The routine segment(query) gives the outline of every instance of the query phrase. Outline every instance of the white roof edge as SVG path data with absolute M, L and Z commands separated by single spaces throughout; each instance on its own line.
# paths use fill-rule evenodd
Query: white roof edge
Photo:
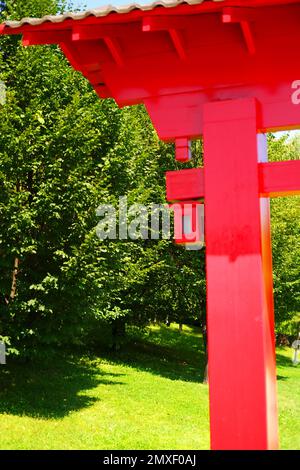
M 46 22 L 59 23 L 69 19 L 76 20 L 81 20 L 90 16 L 99 17 L 103 17 L 107 16 L 111 13 L 124 14 L 128 13 L 134 10 L 150 11 L 157 7 L 173 8 L 180 5 L 185 4 L 193 5 L 202 3 L 207 0 L 155 0 L 154 2 L 142 5 L 136 3 L 116 6 L 108 5 L 101 7 L 92 9 L 82 12 L 67 12 L 61 15 L 47 15 L 41 18 L 24 18 L 19 21 L 5 21 L 3 24 L 8 27 L 13 28 L 18 28 L 28 24 L 34 26 L 40 25 Z M 217 2 L 221 2 L 225 0 L 211 0 Z

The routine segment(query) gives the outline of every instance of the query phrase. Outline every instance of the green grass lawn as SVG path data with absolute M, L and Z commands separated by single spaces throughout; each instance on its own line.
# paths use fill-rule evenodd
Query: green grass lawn
M 154 327 L 144 336 L 132 334 L 132 340 L 122 352 L 115 354 L 91 353 L 83 357 L 76 355 L 66 355 L 46 361 L 27 364 L 13 363 L 0 367 L 0 449 L 145 449 L 149 450 L 164 449 L 209 449 L 208 387 L 202 383 L 204 365 L 201 336 L 198 329 L 185 327 L 183 333 L 179 334 L 176 325 L 169 327 Z M 291 353 L 289 349 L 278 349 L 278 383 L 280 419 L 281 449 L 300 449 L 299 381 L 300 369 L 291 364 Z

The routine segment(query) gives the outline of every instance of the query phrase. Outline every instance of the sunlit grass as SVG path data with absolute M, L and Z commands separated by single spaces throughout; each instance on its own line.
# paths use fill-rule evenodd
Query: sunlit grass
M 277 382 L 278 394 L 279 416 L 280 438 L 281 448 L 285 449 L 300 450 L 300 430 L 299 426 L 300 420 L 300 363 L 297 367 L 292 364 L 293 351 L 289 348 L 278 348 L 277 353 Z
M 173 325 L 169 328 L 156 326 L 143 335 L 131 332 L 131 341 L 120 353 L 111 354 L 64 355 L 51 360 L 24 364 L 11 363 L 0 368 L 0 449 L 6 449 L 199 449 L 209 449 L 208 387 L 202 384 L 204 360 L 200 331 L 196 328 L 185 327 L 183 333 L 179 333 L 177 325 Z M 298 424 L 299 420 L 299 387 L 297 383 L 300 373 L 298 368 L 292 365 L 289 350 L 280 348 L 279 355 L 278 381 L 282 448 L 300 449 Z

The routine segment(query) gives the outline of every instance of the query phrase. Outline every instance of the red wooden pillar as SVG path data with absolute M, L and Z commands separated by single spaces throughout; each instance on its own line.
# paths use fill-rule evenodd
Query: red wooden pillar
M 259 177 L 258 162 L 266 159 L 266 148 L 263 144 L 264 136 L 257 136 L 259 114 L 257 102 L 253 99 L 243 99 L 206 104 L 204 112 L 205 204 L 207 265 L 209 370 L 211 436 L 211 449 L 276 449 L 278 445 L 275 350 L 269 205 L 269 199 L 259 197 Z

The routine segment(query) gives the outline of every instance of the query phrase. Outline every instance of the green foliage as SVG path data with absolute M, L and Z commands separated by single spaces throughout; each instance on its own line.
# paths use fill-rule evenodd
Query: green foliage
M 165 171 L 176 167 L 173 156 L 174 147 L 160 143 L 143 107 L 120 110 L 112 100 L 100 100 L 83 77 L 72 69 L 56 46 L 21 48 L 20 37 L 5 37 L 0 39 L 1 51 L 0 74 L 7 87 L 7 104 L 0 109 L 0 304 L 1 311 L 0 334 L 5 337 L 11 353 L 17 351 L 30 355 L 42 345 L 55 346 L 84 343 L 88 334 L 104 321 L 111 322 L 121 317 L 128 323 L 143 325 L 154 319 L 177 318 L 181 320 L 198 316 L 201 309 L 204 315 L 204 254 L 187 253 L 168 241 L 101 241 L 96 237 L 95 228 L 98 222 L 95 211 L 100 204 L 109 203 L 117 204 L 119 196 L 127 195 L 129 203 L 165 203 Z M 24 3 L 16 0 L 9 2 L 6 17 L 36 16 L 59 11 L 55 1 L 33 1 Z M 201 157 L 201 143 L 195 145 L 195 158 L 192 165 L 198 164 Z M 14 293 L 12 272 L 16 286 Z
M 97 339 L 103 330 L 103 323 L 114 324 L 121 321 L 142 327 L 152 321 L 205 322 L 205 252 L 188 252 L 167 240 L 101 241 L 96 236 L 97 217 L 95 210 L 101 204 L 112 204 L 117 208 L 119 196 L 127 196 L 128 204 L 141 203 L 148 206 L 165 202 L 165 171 L 181 168 L 174 160 L 174 147 L 159 141 L 147 114 L 142 106 L 120 110 L 113 100 L 100 100 L 85 79 L 71 68 L 57 46 L 21 47 L 20 37 L 0 37 L 0 77 L 7 86 L 7 103 L 0 108 L 0 336 L 5 339 L 10 353 L 28 355 L 34 352 L 67 344 L 82 344 L 92 337 Z M 275 289 L 277 317 L 277 328 L 285 328 L 299 311 L 299 198 L 277 200 L 273 204 Z M 24 16 L 38 16 L 60 12 L 72 5 L 52 0 L 8 0 L 4 18 L 18 19 Z M 300 145 L 270 138 L 271 159 L 295 158 Z M 193 142 L 193 159 L 189 166 L 199 166 L 202 162 L 202 142 Z
M 274 199 L 271 202 L 272 228 L 272 233 L 274 289 L 275 301 L 276 325 L 277 332 L 293 336 L 297 336 L 300 326 L 299 321 L 300 305 L 300 200 L 300 196 L 289 197 Z M 269 144 L 270 159 L 274 161 L 291 160 L 299 158 L 299 136 L 288 141 L 286 137 L 277 139 L 270 135 Z
M 41 17 L 45 15 L 54 15 L 58 13 L 61 13 L 67 10 L 75 10 L 72 1 L 64 0 L 26 0 L 26 2 L 18 0 L 5 0 L 6 5 L 6 9 L 4 13 L 5 16 L 12 20 L 19 20 L 25 17 Z

